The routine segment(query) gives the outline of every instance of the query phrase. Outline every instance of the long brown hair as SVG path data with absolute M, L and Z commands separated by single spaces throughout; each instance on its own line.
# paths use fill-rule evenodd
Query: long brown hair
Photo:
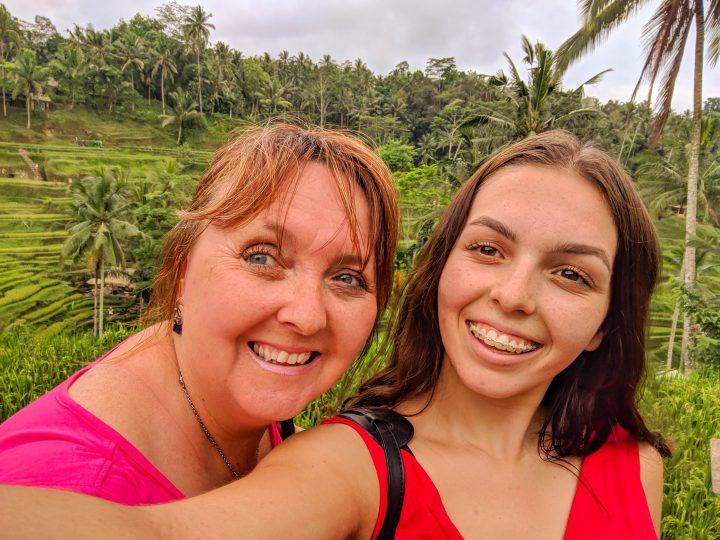
M 460 188 L 427 242 L 420 251 L 405 288 L 389 338 L 392 349 L 387 367 L 361 387 L 359 395 L 349 405 L 362 407 L 395 406 L 404 401 L 422 396 L 431 399 L 440 375 L 444 352 L 438 321 L 438 285 L 446 261 L 464 227 L 476 193 L 485 180 L 500 169 L 514 165 L 538 164 L 571 170 L 594 183 L 609 205 L 618 233 L 618 246 L 612 275 L 611 298 L 608 313 L 603 323 L 604 339 L 594 352 L 584 352 L 551 382 L 542 403 L 545 416 L 537 444 L 547 457 L 585 456 L 603 444 L 614 424 L 621 424 L 636 440 L 650 442 L 662 455 L 669 455 L 669 449 L 661 436 L 648 430 L 637 408 L 636 393 L 645 375 L 645 331 L 650 299 L 659 271 L 659 248 L 653 224 L 630 178 L 611 156 L 590 143 L 583 143 L 567 132 L 556 130 L 529 137 L 504 149 L 486 161 Z
M 321 163 L 330 168 L 357 246 L 360 233 L 352 198 L 352 190 L 359 186 L 369 206 L 371 226 L 368 239 L 369 252 L 364 254 L 366 262 L 372 252 L 375 256 L 376 292 L 379 314 L 386 307 L 392 288 L 394 255 L 398 233 L 399 209 L 392 176 L 385 164 L 367 145 L 351 135 L 338 131 L 319 128 L 307 128 L 284 123 L 273 123 L 268 125 L 247 127 L 217 151 L 198 184 L 187 209 L 180 213 L 180 220 L 166 237 L 148 311 L 143 321 L 148 324 L 171 320 L 174 311 L 179 282 L 186 259 L 198 237 L 210 222 L 222 228 L 238 227 L 248 222 L 279 197 L 289 200 L 302 167 L 309 162 Z

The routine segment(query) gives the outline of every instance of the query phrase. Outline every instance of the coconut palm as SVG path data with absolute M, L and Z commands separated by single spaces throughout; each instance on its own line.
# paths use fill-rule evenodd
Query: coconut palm
M 89 70 L 87 58 L 80 47 L 72 43 L 65 46 L 61 47 L 54 58 L 50 61 L 50 67 L 59 81 L 61 89 L 70 96 L 70 109 L 74 109 L 78 96 L 82 90 Z
M 551 99 L 559 93 L 565 69 L 558 63 L 556 54 L 541 43 L 532 44 L 524 34 L 522 38 L 523 61 L 526 65 L 529 73 L 528 79 L 524 80 L 516 64 L 506 51 L 504 55 L 507 60 L 509 75 L 501 70 L 498 74 L 489 78 L 488 83 L 499 88 L 506 103 L 510 105 L 510 113 L 498 107 L 494 107 L 484 114 L 478 116 L 474 123 L 495 123 L 512 130 L 514 138 L 518 139 L 553 128 L 565 121 L 578 116 L 600 114 L 597 109 L 585 107 L 556 112 L 551 110 Z M 585 86 L 596 84 L 610 70 L 606 69 L 585 81 L 570 93 L 581 97 Z
M 95 329 L 97 335 L 102 338 L 104 322 L 104 305 L 106 265 L 125 268 L 124 244 L 128 238 L 141 234 L 136 226 L 129 222 L 130 204 L 123 193 L 124 189 L 114 170 L 101 170 L 94 175 L 90 175 L 72 185 L 71 194 L 75 223 L 69 230 L 69 235 L 62 247 L 61 257 L 76 261 L 86 257 L 92 267 L 94 274 L 94 319 L 97 323 Z
M 49 75 L 49 69 L 38 64 L 35 52 L 29 49 L 23 49 L 11 65 L 11 69 L 14 77 L 13 99 L 22 94 L 25 96 L 27 115 L 27 128 L 30 129 L 31 125 L 30 121 L 31 115 L 31 111 L 35 97 L 42 92 L 43 85 L 46 83 Z
M 145 66 L 144 59 L 144 44 L 141 38 L 137 37 L 131 41 L 120 41 L 116 56 L 122 63 L 121 72 L 129 70 L 131 77 L 131 88 L 135 90 L 134 77 L 134 73 L 136 70 L 141 73 Z M 134 111 L 134 101 L 132 107 Z
M 655 118 L 650 139 L 651 145 L 657 143 L 663 131 L 671 110 L 673 92 L 691 30 L 695 30 L 694 54 L 693 109 L 687 179 L 687 192 L 685 238 L 685 287 L 689 290 L 694 289 L 696 278 L 696 253 L 691 241 L 697 230 L 697 201 L 701 136 L 702 110 L 702 84 L 706 26 L 710 32 L 709 41 L 710 45 L 709 58 L 712 64 L 717 63 L 720 53 L 720 1 L 714 0 L 657 0 L 657 10 L 643 28 L 643 38 L 646 44 L 646 56 L 633 99 L 642 81 L 649 81 L 650 92 L 660 76 L 660 89 Z M 564 65 L 571 63 L 596 46 L 615 28 L 635 14 L 649 0 L 584 0 L 580 2 L 584 25 L 560 47 L 559 54 Z M 691 354 L 693 334 L 690 318 L 686 311 L 683 324 L 683 351 L 688 351 L 683 360 L 683 365 L 689 368 L 693 365 Z
M 7 117 L 6 92 L 6 75 L 5 62 L 9 51 L 20 44 L 21 40 L 21 32 L 16 20 L 9 12 L 4 5 L 0 4 L 0 82 L 2 89 L 3 115 Z
M 182 26 L 182 32 L 191 48 L 196 54 L 196 62 L 199 112 L 203 113 L 202 88 L 201 65 L 201 54 L 204 50 L 209 40 L 210 29 L 215 29 L 214 25 L 208 22 L 212 14 L 205 12 L 201 6 L 197 5 L 191 9 L 187 18 Z
M 687 199 L 687 183 L 686 179 L 690 150 L 690 128 L 684 124 L 680 132 L 663 138 L 663 151 L 649 150 L 636 157 L 638 162 L 637 177 L 638 186 L 652 214 L 659 219 L 672 214 L 684 215 L 686 210 L 685 206 Z M 718 213 L 720 208 L 720 117 L 711 116 L 703 119 L 700 154 L 700 166 L 698 184 L 698 209 L 700 221 L 710 221 L 716 226 L 720 226 L 720 217 Z
M 162 123 L 163 127 L 173 123 L 177 123 L 178 129 L 177 143 L 179 146 L 182 140 L 183 128 L 186 123 L 193 119 L 202 117 L 202 113 L 197 110 L 197 103 L 190 98 L 180 87 L 176 91 L 169 94 L 173 101 L 172 110 L 172 114 L 161 115 Z
M 162 115 L 166 114 L 165 92 L 165 80 L 168 79 L 173 82 L 174 78 L 174 75 L 177 74 L 177 66 L 174 60 L 175 56 L 169 48 L 169 44 L 165 43 L 159 47 L 154 56 L 154 61 L 152 69 L 152 75 L 153 77 L 160 72 L 162 113 Z

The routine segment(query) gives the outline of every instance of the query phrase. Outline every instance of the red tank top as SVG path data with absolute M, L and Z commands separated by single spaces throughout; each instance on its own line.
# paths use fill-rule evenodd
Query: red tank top
M 580 540 L 611 539 L 657 540 L 646 498 L 640 479 L 638 444 L 621 426 L 616 426 L 602 447 L 584 459 L 581 469 L 582 481 L 578 482 L 564 536 L 564 540 Z M 438 539 L 463 539 L 461 535 L 447 514 L 439 493 L 429 476 L 411 453 L 402 449 L 401 453 L 406 475 L 405 497 L 396 534 L 397 540 Z M 369 451 L 377 472 L 380 489 L 380 504 L 372 538 L 376 538 L 381 528 L 387 507 L 387 474 L 384 453 L 381 447 L 367 432 L 354 422 L 343 418 L 331 418 L 322 423 L 340 423 L 351 427 L 361 436 Z

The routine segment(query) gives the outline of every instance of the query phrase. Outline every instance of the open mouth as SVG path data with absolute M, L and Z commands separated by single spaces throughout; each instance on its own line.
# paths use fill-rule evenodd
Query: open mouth
M 248 346 L 254 352 L 257 357 L 266 362 L 271 364 L 283 366 L 303 366 L 312 363 L 321 354 L 317 351 L 290 352 L 282 349 L 276 348 L 264 343 L 249 341 Z
M 540 348 L 542 344 L 515 336 L 505 334 L 476 322 L 470 321 L 466 323 L 471 334 L 480 341 L 489 347 L 499 352 L 509 353 L 513 355 L 527 354 Z

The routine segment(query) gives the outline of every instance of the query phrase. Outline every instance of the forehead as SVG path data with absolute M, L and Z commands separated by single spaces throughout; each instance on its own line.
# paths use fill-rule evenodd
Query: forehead
M 301 167 L 270 196 L 264 204 L 259 202 L 252 219 L 218 230 L 214 227 L 218 233 L 233 236 L 254 233 L 274 233 L 280 242 L 291 248 L 315 251 L 341 251 L 364 258 L 370 247 L 371 219 L 369 205 L 359 186 L 355 183 L 336 178 L 328 167 L 321 163 L 309 162 Z M 343 194 L 339 185 L 345 186 Z
M 610 256 L 614 256 L 617 242 L 617 232 L 610 208 L 599 189 L 590 181 L 571 170 L 537 165 L 517 165 L 503 168 L 486 179 L 475 196 L 468 218 L 468 223 L 480 216 L 487 216 L 502 222 L 518 235 L 518 239 L 539 243 L 581 242 L 604 248 Z

